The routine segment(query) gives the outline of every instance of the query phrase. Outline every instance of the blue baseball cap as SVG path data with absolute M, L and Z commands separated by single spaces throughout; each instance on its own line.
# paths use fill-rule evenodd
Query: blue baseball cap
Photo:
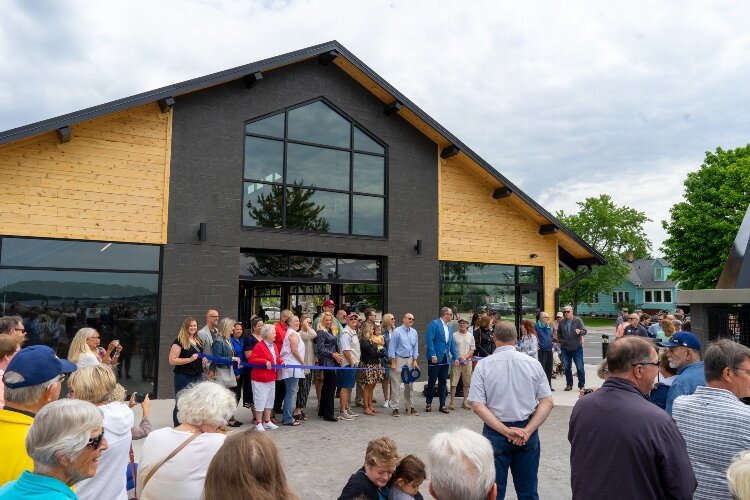
M 67 360 L 58 358 L 51 347 L 43 345 L 35 345 L 24 348 L 17 352 L 8 365 L 3 376 L 3 381 L 5 386 L 13 389 L 38 385 L 53 379 L 58 375 L 72 373 L 77 369 L 76 365 Z M 5 373 L 14 372 L 22 376 L 23 380 L 19 382 L 10 383 L 5 380 Z
M 701 344 L 698 338 L 690 332 L 677 332 L 664 342 L 657 343 L 658 346 L 663 347 L 670 348 L 682 346 L 692 349 L 701 350 Z

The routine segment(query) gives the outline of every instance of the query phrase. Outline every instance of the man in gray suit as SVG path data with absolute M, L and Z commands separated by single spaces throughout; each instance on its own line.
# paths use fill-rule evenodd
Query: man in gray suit
M 585 386 L 585 372 L 583 354 L 583 346 L 581 340 L 581 336 L 586 335 L 587 331 L 581 319 L 573 315 L 573 310 L 571 306 L 565 306 L 563 309 L 564 318 L 559 323 L 557 335 L 561 348 L 561 354 L 566 380 L 566 386 L 564 390 L 568 391 L 572 390 L 573 382 L 572 369 L 572 362 L 575 363 L 578 376 L 578 388 L 582 390 Z

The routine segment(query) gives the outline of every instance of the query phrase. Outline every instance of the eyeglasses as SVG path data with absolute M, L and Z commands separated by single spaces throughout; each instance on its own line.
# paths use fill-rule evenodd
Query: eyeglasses
M 104 435 L 104 430 L 102 430 L 100 434 L 97 436 L 89 439 L 86 446 L 88 446 L 94 449 L 94 450 L 98 450 L 100 448 Z
M 656 367 L 660 366 L 660 361 L 656 360 L 658 361 L 652 362 L 632 363 L 631 366 L 656 366 Z
M 91 339 L 100 339 L 100 336 L 91 336 L 93 337 L 88 337 Z
M 406 317 L 403 319 L 410 321 L 414 321 L 415 318 L 413 317 Z
M 57 380 L 57 382 L 62 384 L 66 378 L 66 375 L 64 374 L 60 374 Z
M 14 331 L 19 331 L 23 333 L 27 332 L 26 331 L 26 329 L 22 327 L 23 328 L 14 328 Z

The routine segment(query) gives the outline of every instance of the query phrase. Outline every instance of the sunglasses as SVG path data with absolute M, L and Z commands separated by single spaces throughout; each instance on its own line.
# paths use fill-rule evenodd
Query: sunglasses
M 100 448 L 104 435 L 104 430 L 102 430 L 100 434 L 97 436 L 89 439 L 86 446 L 93 448 L 94 450 L 98 450 Z

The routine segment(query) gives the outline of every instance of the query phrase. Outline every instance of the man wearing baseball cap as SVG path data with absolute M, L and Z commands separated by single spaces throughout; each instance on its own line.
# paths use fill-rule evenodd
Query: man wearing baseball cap
M 332 299 L 328 299 L 322 303 L 322 308 L 323 312 L 327 312 L 333 314 L 333 321 L 332 332 L 336 337 L 343 330 L 343 326 L 339 321 L 335 314 L 336 303 Z M 314 322 L 313 328 L 317 331 L 319 328 L 319 323 L 321 315 L 319 315 Z
M 3 375 L 3 382 L 5 386 L 5 406 L 0 412 L 0 447 L 3 451 L 3 459 L 0 463 L 0 485 L 18 478 L 24 470 L 33 470 L 33 462 L 26 452 L 25 445 L 26 436 L 36 414 L 45 405 L 59 398 L 62 383 L 66 375 L 76 370 L 76 365 L 66 360 L 59 359 L 50 347 L 43 345 L 35 345 L 19 350 L 9 364 Z
M 667 395 L 665 411 L 671 415 L 673 402 L 679 396 L 693 394 L 698 386 L 706 386 L 704 364 L 701 360 L 701 345 L 699 339 L 693 334 L 689 332 L 676 332 L 667 341 L 656 344 L 668 349 L 667 356 L 670 367 L 678 370 Z

